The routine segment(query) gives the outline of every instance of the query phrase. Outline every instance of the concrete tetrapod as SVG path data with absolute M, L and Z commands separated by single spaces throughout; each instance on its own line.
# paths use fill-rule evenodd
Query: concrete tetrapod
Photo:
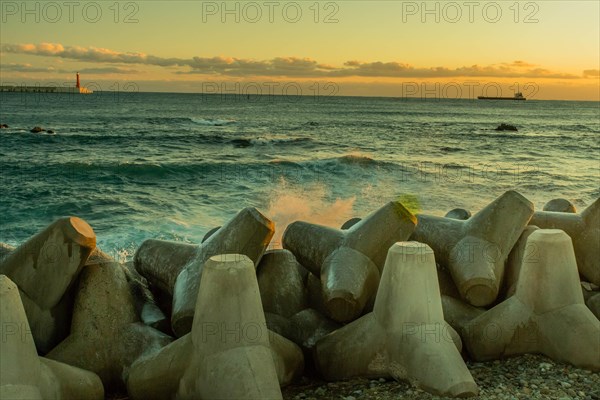
M 535 245 L 528 242 L 529 236 L 534 232 L 539 229 L 537 226 L 530 225 L 525 228 L 509 254 L 505 267 L 505 272 L 503 286 L 498 300 L 503 300 L 511 296 L 515 293 L 519 278 L 521 268 L 524 259 L 535 259 L 537 256 L 538 250 Z
M 543 229 L 560 229 L 566 232 L 572 239 L 579 272 L 586 280 L 600 286 L 600 197 L 579 214 L 544 211 L 534 213 L 530 223 Z
M 585 282 L 582 282 L 582 293 L 584 298 L 584 302 L 596 317 L 600 320 L 600 291 L 598 291 L 598 287 L 596 285 Z
M 537 257 L 523 259 L 515 294 L 511 297 L 469 322 L 461 332 L 469 352 L 476 360 L 486 360 L 527 353 L 542 353 L 553 359 L 570 363 L 578 367 L 600 370 L 600 322 L 584 304 L 572 243 L 568 235 L 561 230 L 542 229 L 532 232 L 528 239 L 528 245 L 537 247 Z
M 279 384 L 282 387 L 287 385 L 300 378 L 304 372 L 305 362 L 303 353 L 301 348 L 292 341 L 275 332 L 268 330 L 271 353 L 273 360 Z
M 12 246 L 5 243 L 0 243 L 0 261 L 13 251 L 16 249 Z
M 466 221 L 423 215 L 418 215 L 418 224 L 411 239 L 428 244 L 434 250 L 436 259 L 442 266 L 449 270 L 462 298 L 474 306 L 488 306 L 496 300 L 503 277 L 506 258 L 533 214 L 533 204 L 515 191 L 508 191 Z
M 447 212 L 445 215 L 446 218 L 450 218 L 460 220 L 467 220 L 472 216 L 471 212 L 465 209 L 460 208 L 456 208 Z
M 313 309 L 305 309 L 291 317 L 290 320 L 294 328 L 293 341 L 304 349 L 308 350 L 312 349 L 319 339 L 341 327 L 341 325 L 329 319 Z
M 451 329 L 444 320 L 436 274 L 436 269 L 433 251 L 427 245 L 415 242 L 399 242 L 390 248 L 377 295 L 373 312 L 366 315 L 317 341 L 314 356 L 317 367 L 327 380 L 339 380 L 357 376 L 374 377 L 392 377 L 399 380 L 406 379 L 429 392 L 446 396 L 471 396 L 477 394 L 477 387 L 453 341 Z
M 267 251 L 262 258 L 257 268 L 257 277 L 264 311 L 274 313 L 286 317 L 290 317 L 306 308 L 307 304 L 307 296 L 304 282 L 300 273 L 300 266 L 291 252 L 284 249 L 277 249 L 275 250 Z
M 397 241 L 406 240 L 414 230 L 416 219 L 400 202 L 390 202 L 347 230 L 340 230 L 298 221 L 289 225 L 283 236 L 283 247 L 291 251 L 300 263 L 314 274 L 320 277 L 323 299 L 328 316 L 339 322 L 352 321 L 361 315 L 367 303 L 376 293 L 382 268 L 384 264 L 387 251 L 391 245 Z
M 138 273 L 133 266 L 133 262 L 129 261 L 121 265 L 130 286 L 130 290 L 133 296 L 136 312 L 140 317 L 142 322 L 165 333 L 170 334 L 170 319 L 167 318 L 158 306 L 155 301 L 153 293 L 149 289 L 147 280 Z M 97 247 L 87 259 L 86 265 L 91 265 L 114 262 L 114 258 L 105 253 Z
M 587 300 L 586 303 L 587 306 L 594 315 L 600 320 L 600 293 L 596 293 Z
M 38 357 L 25 312 L 21 302 L 17 286 L 5 275 L 0 275 L 0 323 L 2 327 L 2 339 L 0 343 L 0 398 L 14 400 L 57 399 L 95 399 L 100 400 L 104 398 L 104 392 L 102 384 L 98 376 L 91 372 L 43 358 Z
M 18 286 L 37 348 L 43 354 L 50 350 L 68 334 L 68 327 L 72 298 L 65 295 L 79 274 L 96 243 L 96 237 L 91 227 L 84 221 L 76 217 L 68 217 L 59 219 L 12 251 L 0 262 L 0 274 L 6 275 Z
M 230 254 L 211 257 L 205 264 L 196 306 L 196 310 L 191 333 L 177 340 L 152 356 L 139 360 L 132 369 L 128 383 L 128 392 L 133 399 L 255 399 L 278 399 L 282 398 L 265 322 L 253 261 L 244 255 Z
M 75 301 L 70 335 L 50 352 L 46 357 L 94 372 L 100 376 L 107 392 L 118 391 L 124 387 L 131 364 L 146 352 L 156 351 L 172 341 L 170 337 L 142 323 L 137 312 L 130 285 L 127 281 L 123 265 L 99 258 L 97 264 L 87 265 L 80 275 L 78 292 Z
M 171 321 L 171 327 L 176 336 L 180 337 L 190 332 L 194 315 L 194 311 L 204 264 L 210 257 L 221 254 L 234 253 L 246 255 L 257 265 L 266 249 L 274 233 L 274 224 L 267 218 L 254 208 L 249 207 L 242 210 L 234 217 L 199 246 L 155 240 L 146 240 L 137 251 L 135 257 L 135 266 L 137 271 L 153 285 L 171 294 L 173 298 Z
M 561 198 L 557 198 L 549 201 L 543 206 L 543 211 L 560 212 L 572 213 L 576 213 L 576 208 L 569 200 Z

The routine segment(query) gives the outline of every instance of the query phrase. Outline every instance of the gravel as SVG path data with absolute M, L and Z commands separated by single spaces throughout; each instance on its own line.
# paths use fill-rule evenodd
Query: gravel
M 498 361 L 492 361 L 483 363 L 467 361 L 467 365 L 479 387 L 479 395 L 472 399 L 561 399 L 600 400 L 600 374 L 574 367 L 567 364 L 559 363 L 539 355 L 525 355 Z M 391 379 L 356 379 L 340 382 L 327 382 L 314 378 L 303 377 L 300 383 L 283 388 L 283 399 L 288 400 L 359 400 L 370 399 L 374 400 L 403 399 L 441 399 L 405 382 L 397 382 Z

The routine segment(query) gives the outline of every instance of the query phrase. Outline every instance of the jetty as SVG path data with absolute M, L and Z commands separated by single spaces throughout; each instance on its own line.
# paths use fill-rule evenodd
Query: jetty
M 63 87 L 59 86 L 45 86 L 35 85 L 31 86 L 25 85 L 0 85 L 0 92 L 34 93 L 57 93 L 80 94 L 92 94 L 93 91 L 85 87 L 81 86 L 80 81 L 80 76 L 78 72 L 76 75 L 76 85 L 73 87 L 67 86 Z

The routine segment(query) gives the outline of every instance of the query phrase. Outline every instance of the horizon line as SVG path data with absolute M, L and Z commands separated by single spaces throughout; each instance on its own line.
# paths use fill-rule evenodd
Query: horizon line
M 365 98 L 382 99 L 415 100 L 434 100 L 438 101 L 443 100 L 449 101 L 456 100 L 482 100 L 475 97 L 447 98 L 443 97 L 411 96 L 377 95 L 331 95 L 297 94 L 293 95 L 279 94 L 238 93 L 190 92 L 151 91 L 142 90 L 132 92 L 124 91 L 100 91 L 94 91 L 91 95 L 104 93 L 108 94 L 121 93 L 124 95 L 147 94 L 183 94 L 192 95 L 213 96 L 262 97 L 317 98 L 323 99 L 344 98 Z M 525 102 L 548 101 L 590 102 L 600 103 L 600 99 L 595 100 L 587 99 L 549 99 L 527 98 Z M 79 94 L 73 93 L 55 93 L 33 92 L 24 92 L 0 91 L 0 93 L 14 93 L 21 94 L 25 93 L 32 94 L 46 94 L 50 95 Z M 23 87 L 28 85 L 0 85 L 0 87 Z M 485 100 L 488 101 L 501 101 L 505 102 L 510 100 Z M 31 87 L 45 87 L 40 85 Z

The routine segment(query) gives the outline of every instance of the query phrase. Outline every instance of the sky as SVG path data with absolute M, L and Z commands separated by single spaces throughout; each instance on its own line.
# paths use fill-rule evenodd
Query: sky
M 80 72 L 84 85 L 97 90 L 118 90 L 128 86 L 143 91 L 239 93 L 469 98 L 479 95 L 511 96 L 519 90 L 530 99 L 600 100 L 600 2 L 596 1 L 390 1 L 189 1 L 66 1 L 26 2 L 1 0 L 0 5 L 0 79 L 2 84 L 72 85 L 75 72 Z

